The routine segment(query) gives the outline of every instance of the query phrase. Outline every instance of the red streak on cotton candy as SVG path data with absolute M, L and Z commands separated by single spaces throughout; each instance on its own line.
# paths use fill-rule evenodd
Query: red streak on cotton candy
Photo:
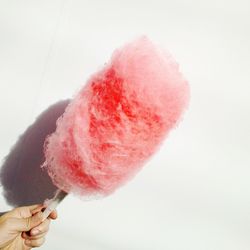
M 72 192 L 84 196 L 100 195 L 102 196 L 110 194 L 136 174 L 157 149 L 170 130 L 177 124 L 188 103 L 189 97 L 189 87 L 179 70 L 178 65 L 168 53 L 158 48 L 144 36 L 115 51 L 109 63 L 99 72 L 92 76 L 84 87 L 73 99 L 57 122 L 57 130 L 47 138 L 45 144 L 45 152 L 46 160 L 44 164 L 55 185 L 67 192 Z

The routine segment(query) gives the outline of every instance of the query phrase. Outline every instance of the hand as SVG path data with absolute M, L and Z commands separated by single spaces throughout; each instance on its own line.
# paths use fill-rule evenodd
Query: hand
M 29 206 L 16 208 L 6 213 L 0 217 L 0 249 L 3 250 L 29 250 L 34 247 L 38 247 L 42 245 L 45 240 L 45 236 L 49 229 L 50 219 L 56 219 L 57 215 L 56 210 L 52 212 L 49 217 L 44 220 L 43 219 L 42 209 L 46 207 L 42 205 L 35 205 Z

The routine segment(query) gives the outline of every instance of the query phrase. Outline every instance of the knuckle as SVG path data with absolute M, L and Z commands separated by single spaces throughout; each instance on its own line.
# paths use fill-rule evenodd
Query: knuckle
M 17 212 L 20 212 L 21 207 L 17 207 L 19 208 L 15 208 L 11 211 L 15 213 Z
M 12 211 L 13 213 L 21 215 L 21 214 L 25 213 L 26 214 L 27 213 L 26 208 L 27 207 L 22 206 L 24 207 L 18 207 L 13 209 Z

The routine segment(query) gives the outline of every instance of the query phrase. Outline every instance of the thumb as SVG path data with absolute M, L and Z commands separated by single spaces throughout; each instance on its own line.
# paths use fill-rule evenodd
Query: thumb
M 27 218 L 19 218 L 15 219 L 15 222 L 13 222 L 13 227 L 15 227 L 15 230 L 22 232 L 24 231 L 28 231 L 32 229 L 34 227 L 39 225 L 43 220 L 43 213 L 41 212 L 39 212 L 35 214 L 34 215 Z

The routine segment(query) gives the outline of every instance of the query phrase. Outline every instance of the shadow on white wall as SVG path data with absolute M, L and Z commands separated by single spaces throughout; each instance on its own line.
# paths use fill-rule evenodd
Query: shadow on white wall
M 45 199 L 52 197 L 56 189 L 46 171 L 41 169 L 41 166 L 44 161 L 43 147 L 44 141 L 47 135 L 55 131 L 56 127 L 56 121 L 63 113 L 70 100 L 63 100 L 52 105 L 38 116 L 35 122 L 27 128 L 25 132 L 21 135 L 15 144 L 11 149 L 9 154 L 4 159 L 4 161 L 1 167 L 0 178 L 4 196 L 8 204 L 15 207 L 18 206 L 23 206 L 32 204 L 43 203 Z

